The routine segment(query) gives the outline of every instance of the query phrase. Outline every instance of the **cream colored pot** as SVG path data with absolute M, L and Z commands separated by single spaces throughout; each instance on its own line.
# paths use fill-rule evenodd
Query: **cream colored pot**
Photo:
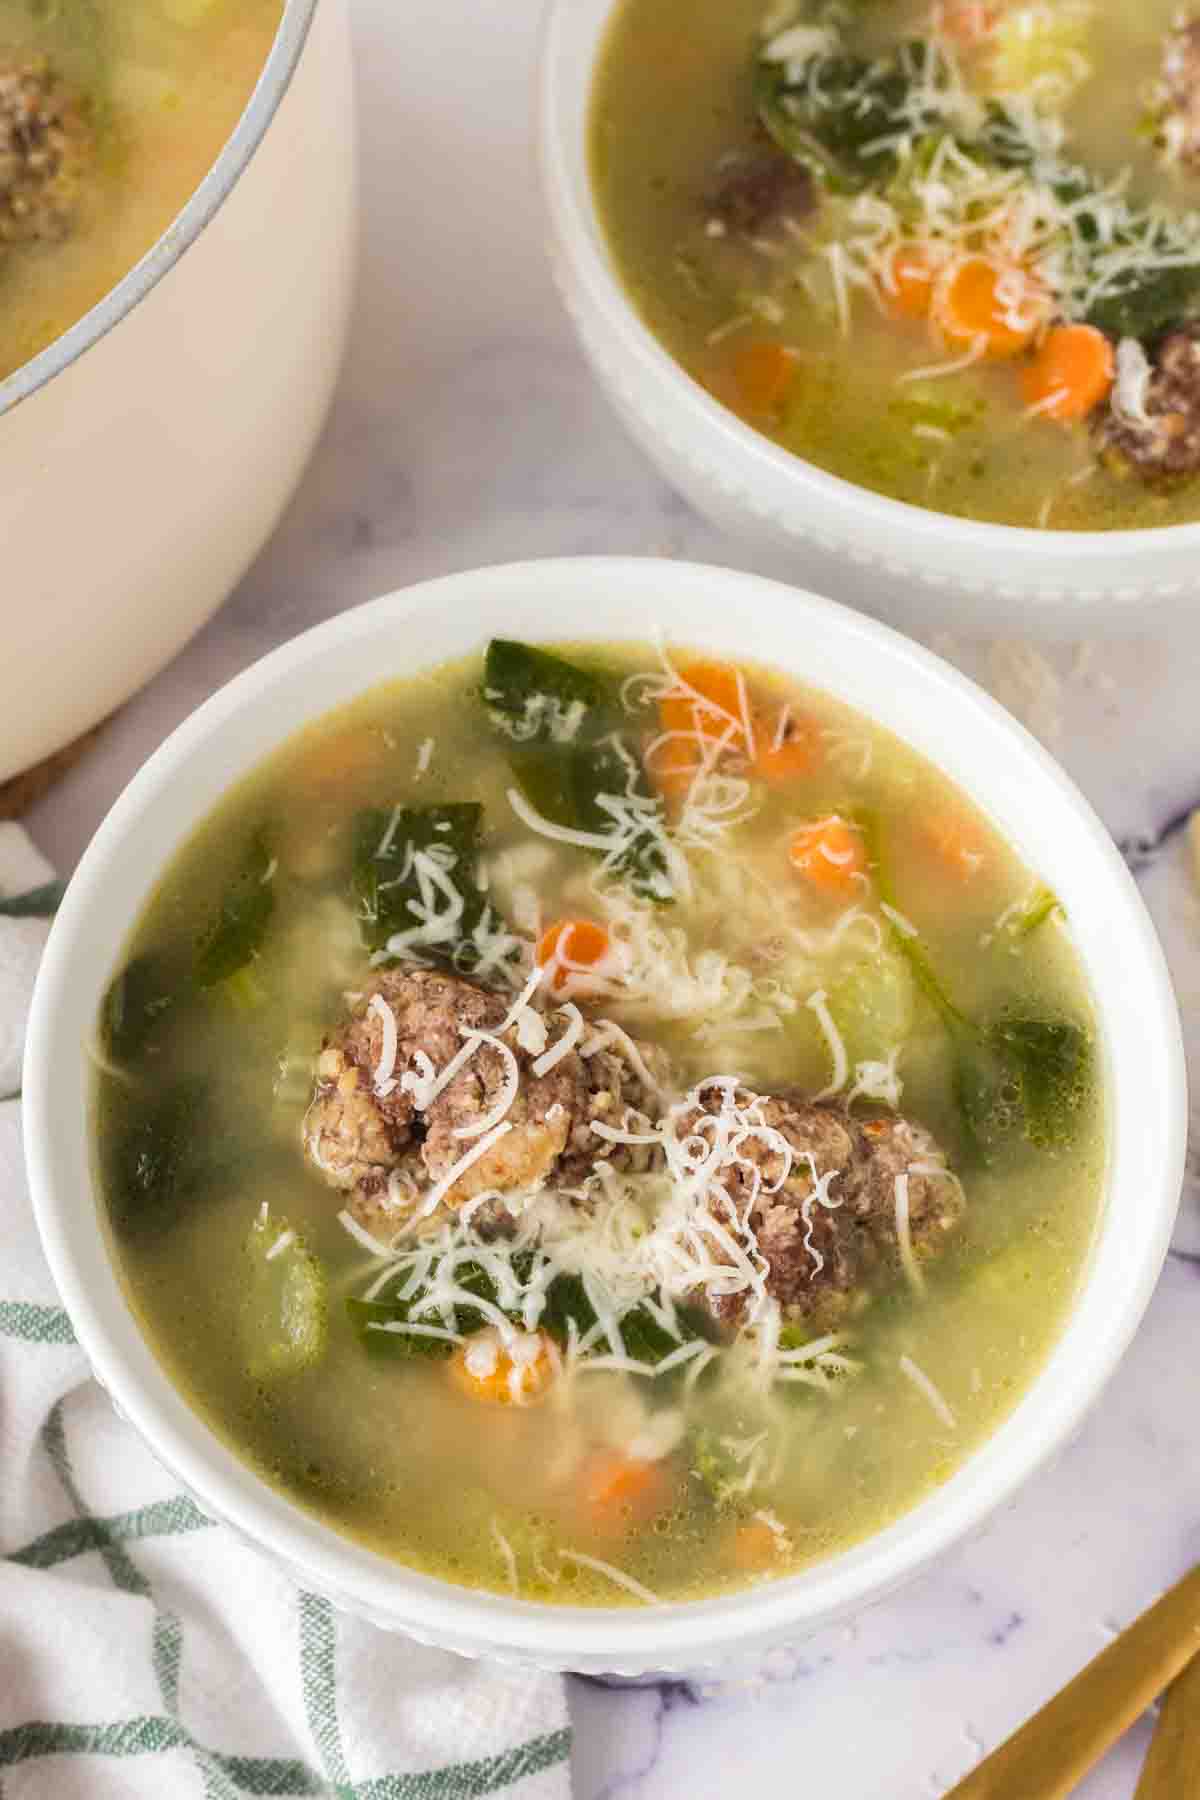
M 312 449 L 330 398 L 346 326 L 354 233 L 353 113 L 346 0 L 289 0 L 271 54 L 245 115 L 204 183 L 149 255 L 79 324 L 0 386 L 0 778 L 33 764 L 107 714 L 159 668 L 221 603 L 271 531 Z

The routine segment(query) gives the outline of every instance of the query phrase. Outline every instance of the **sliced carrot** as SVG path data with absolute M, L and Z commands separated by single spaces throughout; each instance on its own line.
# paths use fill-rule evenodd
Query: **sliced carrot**
M 1045 315 L 1047 300 L 1043 291 L 1019 265 L 1001 268 L 983 256 L 970 256 L 952 265 L 935 287 L 931 310 L 932 319 L 949 345 L 967 347 L 980 343 L 985 356 L 998 359 L 1015 355 L 1029 345 Z
M 942 35 L 950 38 L 961 47 L 971 48 L 984 41 L 995 29 L 998 16 L 996 8 L 980 0 L 949 0 L 935 8 L 934 21 L 935 30 Z
M 865 877 L 867 868 L 866 850 L 861 833 L 851 824 L 836 815 L 802 826 L 794 835 L 789 846 L 789 858 L 794 868 L 816 887 L 830 894 L 842 895 L 851 894 L 861 887 L 861 877 Z
M 1025 404 L 1047 418 L 1068 422 L 1085 419 L 1107 396 L 1115 378 L 1115 357 L 1111 341 L 1095 327 L 1084 324 L 1055 325 L 1047 334 L 1032 361 L 1020 373 Z
M 610 956 L 612 947 L 608 932 L 600 925 L 589 919 L 567 919 L 555 922 L 542 935 L 536 948 L 536 959 L 539 966 L 555 965 L 550 985 L 555 988 L 565 987 L 573 974 L 581 970 L 593 970 Z
M 361 727 L 354 728 L 318 738 L 304 754 L 299 778 L 316 789 L 339 788 L 381 763 L 386 752 L 384 741 L 375 729 Z
M 732 665 L 713 661 L 699 661 L 679 669 L 681 687 L 687 691 L 670 693 L 659 701 L 658 710 L 663 731 L 697 734 L 702 737 L 719 740 L 729 734 L 731 747 L 744 747 L 744 680 L 739 670 Z
M 940 862 L 963 881 L 969 880 L 979 873 L 986 861 L 986 843 L 983 835 L 973 822 L 964 816 L 951 814 L 939 816 L 927 821 L 923 829 L 923 835 Z
M 783 1549 L 780 1539 L 764 1519 L 751 1519 L 739 1523 L 733 1529 L 728 1542 L 729 1560 L 736 1569 L 745 1573 L 759 1572 L 779 1562 Z
M 526 1405 L 542 1397 L 551 1385 L 559 1365 L 557 1351 L 544 1333 L 525 1334 L 511 1350 L 503 1344 L 497 1332 L 490 1328 L 474 1335 L 455 1349 L 448 1366 L 451 1379 L 460 1390 L 475 1400 L 498 1406 Z
M 819 731 L 811 722 L 796 716 L 791 705 L 785 705 L 772 714 L 757 716 L 755 720 L 753 769 L 758 776 L 772 784 L 782 784 L 811 772 L 821 762 L 822 748 Z
M 880 295 L 885 307 L 893 316 L 918 320 L 929 316 L 934 291 L 935 269 L 927 253 L 916 245 L 900 245 L 892 254 L 879 284 Z
M 796 373 L 797 359 L 795 352 L 777 343 L 756 342 L 741 346 L 734 355 L 732 370 L 738 411 L 754 420 L 776 419 L 782 409 Z
M 651 785 L 666 800 L 668 814 L 673 815 L 677 812 L 701 765 L 698 749 L 693 742 L 669 739 L 652 748 L 647 748 L 644 753 L 644 768 Z
M 668 1509 L 674 1497 L 675 1486 L 667 1464 L 628 1457 L 616 1451 L 601 1451 L 592 1455 L 584 1465 L 579 1492 L 587 1519 L 597 1533 L 612 1537 L 621 1536 Z

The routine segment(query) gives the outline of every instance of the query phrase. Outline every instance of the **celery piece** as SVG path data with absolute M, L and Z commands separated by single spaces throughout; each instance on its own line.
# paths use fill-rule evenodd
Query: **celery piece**
M 325 1352 L 328 1330 L 328 1304 L 325 1274 L 319 1259 L 306 1248 L 304 1240 L 281 1219 L 268 1214 L 257 1216 L 245 1243 L 247 1267 L 242 1300 L 247 1372 L 253 1380 L 268 1380 L 298 1372 L 315 1364 Z

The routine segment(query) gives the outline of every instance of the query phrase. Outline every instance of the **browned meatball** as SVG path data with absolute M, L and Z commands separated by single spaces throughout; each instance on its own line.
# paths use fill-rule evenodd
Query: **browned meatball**
M 0 60 L 0 244 L 63 237 L 71 227 L 90 142 L 80 105 L 43 62 L 10 64 Z
M 815 184 L 809 171 L 767 144 L 730 155 L 719 164 L 717 181 L 706 202 L 706 217 L 716 220 L 731 234 L 755 237 L 778 225 L 786 216 L 798 220 L 810 213 L 816 204 Z
M 1158 143 L 1171 160 L 1193 165 L 1200 162 L 1200 18 L 1179 23 L 1167 36 L 1164 42 L 1161 84 L 1162 106 L 1159 118 Z
M 862 1130 L 871 1152 L 866 1172 L 865 1203 L 860 1213 L 876 1236 L 890 1251 L 896 1244 L 896 1177 L 906 1174 L 910 1236 L 914 1253 L 919 1261 L 936 1255 L 961 1221 L 964 1204 L 961 1185 L 946 1175 L 944 1155 L 930 1132 L 901 1117 L 889 1116 L 863 1122 Z
M 514 1064 L 518 1086 L 501 1121 L 509 1127 L 451 1185 L 442 1199 L 451 1210 L 484 1191 L 523 1192 L 540 1187 L 553 1174 L 564 1181 L 583 1178 L 595 1157 L 609 1152 L 589 1130 L 593 1117 L 624 1126 L 629 1109 L 645 1097 L 644 1086 L 626 1062 L 607 1050 L 585 1060 L 574 1048 L 539 1076 L 532 1067 L 546 1042 L 551 1043 L 566 1023 L 550 1013 L 524 1045 L 519 1024 L 500 1032 L 512 1000 L 461 977 L 419 967 L 375 973 L 344 1027 L 327 1040 L 318 1063 L 316 1088 L 304 1122 L 305 1155 L 330 1183 L 350 1195 L 350 1212 L 372 1231 L 393 1230 L 486 1133 L 478 1128 L 502 1107 Z M 459 1055 L 472 1032 L 487 1033 L 497 1041 L 479 1043 L 448 1083 L 429 1101 L 422 1090 Z M 390 1070 L 382 1067 L 388 1013 L 396 1029 L 395 1058 Z M 642 1045 L 639 1052 L 652 1059 L 657 1053 Z
M 753 1113 L 766 1130 L 779 1134 L 791 1149 L 790 1167 L 784 1177 L 784 1155 L 771 1138 L 748 1135 L 739 1147 L 738 1158 L 723 1174 L 721 1182 L 745 1224 L 745 1246 L 756 1249 L 766 1265 L 766 1289 L 790 1318 L 803 1318 L 833 1324 L 897 1257 L 895 1176 L 907 1173 L 911 1238 L 916 1256 L 933 1255 L 959 1220 L 961 1208 L 959 1185 L 933 1170 L 944 1162 L 932 1135 L 898 1116 L 861 1123 L 843 1109 L 786 1094 L 763 1097 Z M 744 1314 L 747 1296 L 742 1293 L 716 1305 L 717 1314 L 733 1324 Z M 719 1113 L 722 1095 L 712 1089 L 682 1129 L 696 1130 L 703 1112 Z
M 1200 324 L 1191 324 L 1174 331 L 1164 338 L 1153 357 L 1144 395 L 1144 420 L 1120 411 L 1119 384 L 1107 409 L 1098 416 L 1096 428 L 1102 460 L 1118 471 L 1131 469 L 1152 485 L 1169 485 L 1200 471 Z M 1133 354 L 1122 345 L 1117 353 L 1121 357 Z

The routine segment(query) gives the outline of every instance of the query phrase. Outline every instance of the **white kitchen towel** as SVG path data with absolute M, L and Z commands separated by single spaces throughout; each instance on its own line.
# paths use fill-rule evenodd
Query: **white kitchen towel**
M 569 1738 L 561 1679 L 429 1651 L 336 1612 L 323 1597 L 298 1590 L 278 1568 L 207 1517 L 161 1468 L 93 1381 L 42 1258 L 25 1185 L 20 1137 L 19 1068 L 32 981 L 58 893 L 50 870 L 17 826 L 0 825 L 0 1800 L 239 1800 L 246 1795 L 323 1795 L 355 1800 L 474 1800 L 474 1796 L 511 1795 L 516 1800 L 566 1800 Z

